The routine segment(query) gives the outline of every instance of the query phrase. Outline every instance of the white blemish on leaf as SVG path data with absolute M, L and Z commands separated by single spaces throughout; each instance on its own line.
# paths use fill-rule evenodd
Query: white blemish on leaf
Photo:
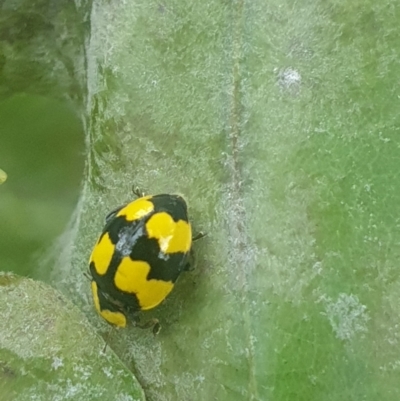
M 63 358 L 55 357 L 54 356 L 53 361 L 52 365 L 51 365 L 54 370 L 56 370 L 61 367 L 64 366 L 62 359 Z
M 288 68 L 278 71 L 278 82 L 280 86 L 284 89 L 298 89 L 301 83 L 302 79 L 300 73 L 296 70 L 292 68 L 288 67 Z
M 108 367 L 104 367 L 103 370 L 104 374 L 109 378 L 113 378 L 113 375 L 110 368 Z
M 327 317 L 337 338 L 344 340 L 350 340 L 358 333 L 362 333 L 367 331 L 366 325 L 370 318 L 367 312 L 367 307 L 359 302 L 358 297 L 352 294 L 348 295 L 348 294 L 341 293 L 336 301 L 334 301 L 329 297 L 322 296 L 320 300 L 325 303 L 325 314 Z

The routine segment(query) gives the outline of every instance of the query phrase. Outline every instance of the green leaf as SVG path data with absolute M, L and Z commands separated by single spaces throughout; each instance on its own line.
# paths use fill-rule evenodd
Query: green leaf
M 53 271 L 53 283 L 80 306 L 100 333 L 107 327 L 95 313 L 89 297 L 89 283 L 81 276 L 108 211 L 132 198 L 131 187 L 136 184 L 149 193 L 179 192 L 189 200 L 190 214 L 195 228 L 209 235 L 196 245 L 197 271 L 184 275 L 167 301 L 146 317 L 159 317 L 163 328 L 158 338 L 132 328 L 112 334 L 111 346 L 129 369 L 137 374 L 149 400 L 308 400 L 398 400 L 400 373 L 398 328 L 400 285 L 399 268 L 399 153 L 398 72 L 400 45 L 398 38 L 399 8 L 390 0 L 316 1 L 209 0 L 196 2 L 139 0 L 122 2 L 99 0 L 75 3 L 92 7 L 86 33 L 84 68 L 87 92 L 77 97 L 86 101 L 84 109 L 88 148 L 87 173 L 74 221 L 54 251 L 57 262 Z
M 64 299 L 58 292 L 44 284 L 9 274 L 2 274 L 0 278 L 0 314 L 2 322 L 0 329 L 0 399 L 5 401 L 46 400 L 107 400 L 134 401 L 145 400 L 142 391 L 133 375 L 122 364 L 112 351 L 102 352 L 104 344 L 82 314 L 71 302 Z
M 89 8 L 89 4 L 80 6 L 68 0 L 59 0 L 55 2 L 51 0 L 9 0 L 1 3 L 0 24 L 0 100 L 21 92 L 28 92 L 56 98 L 70 98 L 81 104 L 84 87 L 83 61 L 84 43 L 84 29 Z

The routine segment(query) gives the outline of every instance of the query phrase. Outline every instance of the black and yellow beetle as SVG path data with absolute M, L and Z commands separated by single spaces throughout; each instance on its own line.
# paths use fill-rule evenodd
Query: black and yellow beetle
M 143 196 L 109 213 L 106 218 L 106 224 L 91 254 L 89 265 L 91 277 L 91 287 L 96 311 L 109 323 L 118 327 L 125 327 L 130 316 L 140 328 L 153 326 L 153 332 L 157 333 L 160 327 L 157 320 L 153 319 L 150 324 L 140 325 L 136 318 L 137 312 L 152 309 L 161 303 L 173 289 L 175 283 L 182 271 L 190 269 L 192 241 L 202 237 L 201 233 L 193 239 L 185 200 L 179 195 L 161 194 L 151 196 Z

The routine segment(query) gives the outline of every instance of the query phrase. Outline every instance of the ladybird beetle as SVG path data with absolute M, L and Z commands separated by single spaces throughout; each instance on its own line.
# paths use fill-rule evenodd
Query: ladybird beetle
M 139 198 L 109 213 L 106 218 L 106 223 L 90 257 L 89 263 L 92 294 L 96 310 L 109 324 L 119 327 L 125 327 L 130 316 L 139 327 L 153 326 L 153 331 L 156 335 L 160 327 L 156 318 L 149 324 L 140 325 L 136 317 L 137 312 L 152 309 L 161 303 L 171 291 L 180 274 L 190 268 L 192 241 L 202 237 L 201 233 L 193 239 L 185 200 L 179 195 L 163 194 L 148 196 L 135 192 Z

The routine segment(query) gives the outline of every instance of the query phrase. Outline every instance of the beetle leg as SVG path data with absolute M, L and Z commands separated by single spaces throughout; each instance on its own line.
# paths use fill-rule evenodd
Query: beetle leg
M 160 332 L 161 328 L 161 326 L 158 319 L 154 318 L 147 321 L 143 323 L 137 318 L 137 320 L 135 320 L 135 326 L 142 329 L 147 329 L 152 328 L 152 331 L 154 335 L 156 335 Z
M 200 231 L 201 232 L 197 233 L 193 238 L 192 236 L 192 241 L 194 242 L 200 239 L 205 237 L 206 235 L 207 237 L 207 233 L 204 233 Z
M 184 271 L 190 271 L 194 270 L 195 260 L 195 256 L 193 248 L 190 251 L 188 259 L 189 259 L 184 268 Z M 205 237 L 207 234 L 202 232 L 200 232 L 195 235 L 195 236 L 192 237 L 192 242 L 194 242 L 200 239 Z
M 145 196 L 145 192 L 141 190 L 138 186 L 132 186 L 132 192 L 139 198 L 143 197 Z
M 186 271 L 193 271 L 195 268 L 195 255 L 193 249 L 191 249 L 189 253 L 187 262 L 184 267 L 183 270 Z
M 106 215 L 105 219 L 106 225 L 117 213 L 117 212 L 127 205 L 127 202 L 126 204 L 119 206 L 115 208 Z
M 107 223 L 116 215 L 118 211 L 125 207 L 128 203 L 126 203 L 124 204 L 119 206 L 115 208 L 108 213 L 105 218 L 106 223 Z M 144 197 L 145 195 L 145 193 L 138 188 L 140 187 L 134 186 L 132 188 L 132 192 L 139 198 Z

